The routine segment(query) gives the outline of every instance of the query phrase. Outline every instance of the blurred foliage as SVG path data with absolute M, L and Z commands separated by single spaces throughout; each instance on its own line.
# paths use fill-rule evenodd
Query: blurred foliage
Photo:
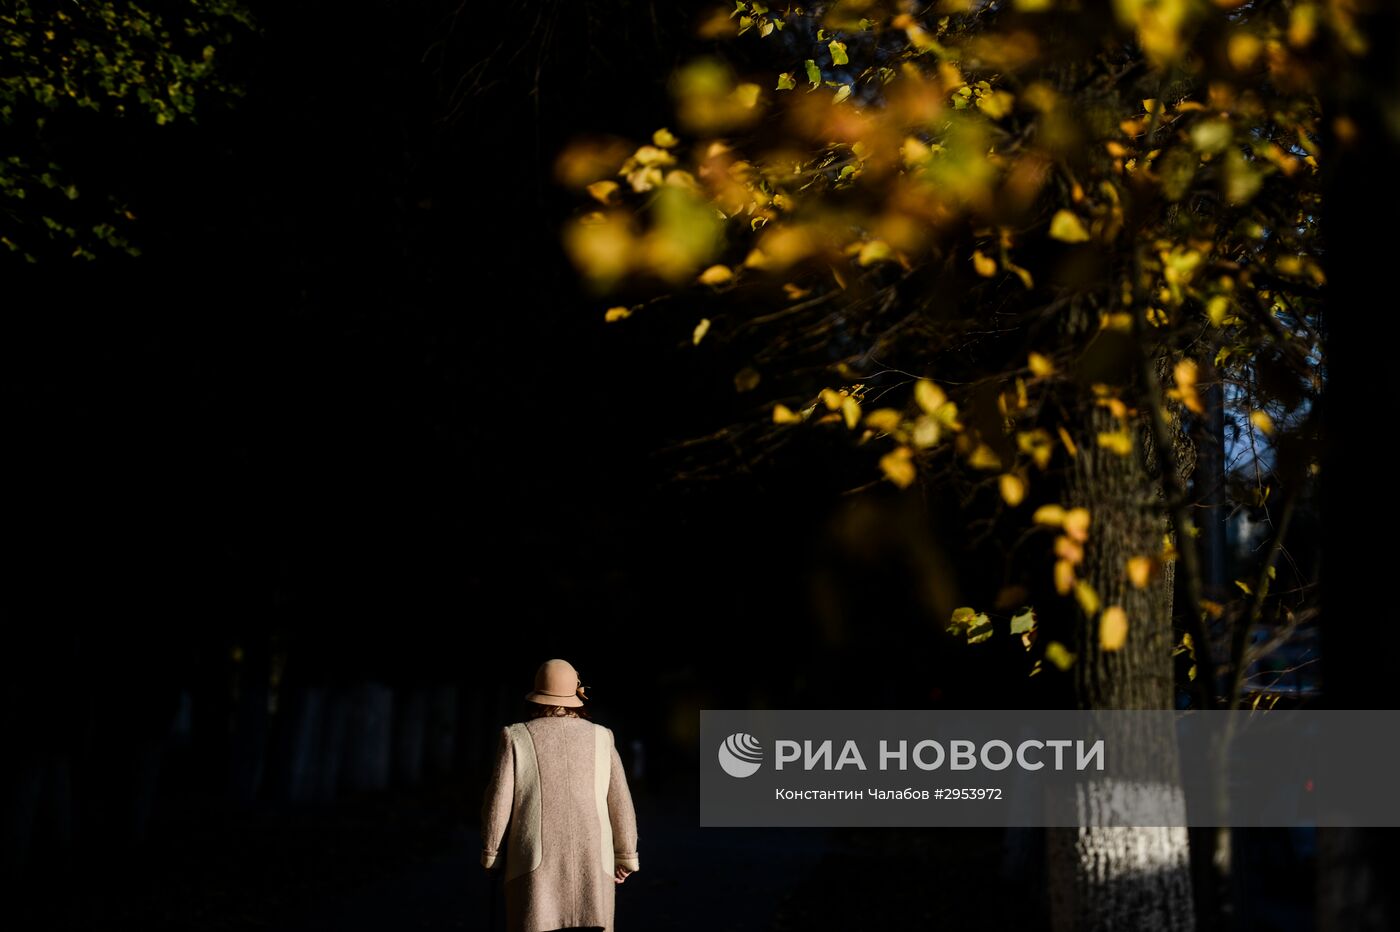
M 39 5 L 19 1 L 0 8 L 0 117 L 7 131 L 0 147 L 0 244 L 30 263 L 47 253 L 92 259 L 102 249 L 138 254 L 127 233 L 136 214 L 110 192 L 86 192 L 66 171 L 55 149 L 73 121 L 136 121 L 161 126 L 180 121 L 194 121 L 197 103 L 237 97 L 241 89 L 227 82 L 217 67 L 218 53 L 255 26 L 247 8 L 235 0 L 155 0 L 147 5 L 117 0 Z
M 900 489 L 925 479 L 950 483 L 966 501 L 992 502 L 1009 525 L 1040 532 L 1053 556 L 1053 588 L 1098 624 L 1100 650 L 1119 651 L 1131 635 L 1132 618 L 1101 598 L 1082 570 L 1097 502 L 1055 502 L 1076 456 L 1142 457 L 1179 519 L 1190 506 L 1163 438 L 1208 416 L 1207 394 L 1224 417 L 1230 508 L 1268 516 L 1269 502 L 1300 494 L 1318 469 L 1312 413 L 1327 377 L 1322 332 L 1323 248 L 1319 229 L 1324 145 L 1359 145 L 1344 114 L 1324 123 L 1318 92 L 1367 47 L 1351 0 L 1117 0 L 1102 4 L 1053 0 L 951 0 L 931 5 L 871 0 L 781 6 L 741 0 L 703 17 L 698 32 L 714 49 L 672 76 L 675 111 L 649 140 L 579 139 L 559 155 L 556 177 L 590 203 L 564 231 L 565 246 L 583 277 L 608 304 L 603 319 L 623 328 L 650 314 L 684 315 L 697 347 L 730 346 L 745 357 L 736 390 L 768 389 L 761 415 L 722 440 L 756 459 L 778 448 L 790 431 L 830 430 L 869 450 L 872 473 Z M 1187 519 L 1153 552 L 1121 555 L 1121 591 L 1147 588 L 1197 532 Z M 978 610 L 959 608 L 947 630 L 976 641 L 990 632 Z M 1010 603 L 1011 633 L 1034 647 L 1034 617 Z M 1053 641 L 1039 655 L 1062 668 L 1075 656 Z M 1298 579 L 1281 618 L 1300 607 L 1310 581 Z M 1223 606 L 1204 602 L 1190 614 L 1219 618 Z

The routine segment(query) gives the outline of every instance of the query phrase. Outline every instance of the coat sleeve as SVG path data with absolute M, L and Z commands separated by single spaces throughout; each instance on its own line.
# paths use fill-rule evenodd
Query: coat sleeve
M 482 852 L 481 859 L 482 866 L 489 869 L 495 866 L 504 844 L 513 806 L 514 788 L 514 754 L 509 729 L 502 727 L 496 751 L 493 771 L 484 796 L 481 815 Z
M 611 766 L 607 798 L 614 847 L 615 865 L 633 871 L 639 870 L 637 824 L 633 803 L 626 779 L 626 774 L 614 742 L 610 742 Z

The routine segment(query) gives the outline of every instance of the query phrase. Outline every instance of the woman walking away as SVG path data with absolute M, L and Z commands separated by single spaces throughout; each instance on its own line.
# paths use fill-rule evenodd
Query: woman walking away
M 586 928 L 614 931 L 615 886 L 639 869 L 635 811 L 611 730 L 590 721 L 584 704 L 585 690 L 573 665 L 555 658 L 544 663 L 535 674 L 534 690 L 527 694 L 526 720 L 501 729 L 492 778 L 486 792 L 482 810 L 483 866 L 489 870 L 504 864 L 508 932 L 543 932 Z

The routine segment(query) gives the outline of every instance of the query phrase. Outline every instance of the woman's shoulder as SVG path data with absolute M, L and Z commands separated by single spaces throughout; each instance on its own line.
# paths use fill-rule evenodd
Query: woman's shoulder
M 609 741 L 613 740 L 613 731 L 606 726 L 592 720 L 574 716 L 545 716 L 540 718 L 530 720 L 532 724 L 538 722 L 568 723 L 565 727 L 574 728 L 581 732 L 587 732 L 595 735 L 601 733 L 606 736 Z
M 611 729 L 597 722 L 578 716 L 557 716 L 545 715 L 526 719 L 506 728 L 515 728 L 520 727 L 531 728 L 559 724 L 588 731 L 601 730 L 611 735 Z

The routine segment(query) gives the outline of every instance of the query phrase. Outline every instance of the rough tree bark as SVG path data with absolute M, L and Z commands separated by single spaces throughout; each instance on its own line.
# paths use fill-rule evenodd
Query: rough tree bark
M 1091 508 L 1093 520 L 1081 576 L 1095 588 L 1104 606 L 1119 605 L 1128 613 L 1130 627 L 1125 647 L 1111 653 L 1100 649 L 1096 619 L 1077 611 L 1077 659 L 1071 669 L 1077 706 L 1087 709 L 1169 709 L 1173 707 L 1171 596 L 1169 575 L 1139 590 L 1125 580 L 1125 561 L 1131 556 L 1159 553 L 1166 528 L 1156 483 L 1140 455 L 1118 456 L 1093 442 L 1098 432 L 1118 429 L 1108 411 L 1097 407 L 1086 415 L 1086 439 L 1072 465 L 1067 502 Z M 1131 929 L 1147 932 L 1190 932 L 1195 926 L 1186 828 L 1085 827 L 1048 830 L 1048 871 L 1052 924 L 1055 929 L 1091 932 Z M 1159 792 L 1178 783 L 1175 744 L 1170 730 L 1128 735 L 1122 751 L 1135 757 L 1140 771 L 1157 775 L 1145 792 Z

